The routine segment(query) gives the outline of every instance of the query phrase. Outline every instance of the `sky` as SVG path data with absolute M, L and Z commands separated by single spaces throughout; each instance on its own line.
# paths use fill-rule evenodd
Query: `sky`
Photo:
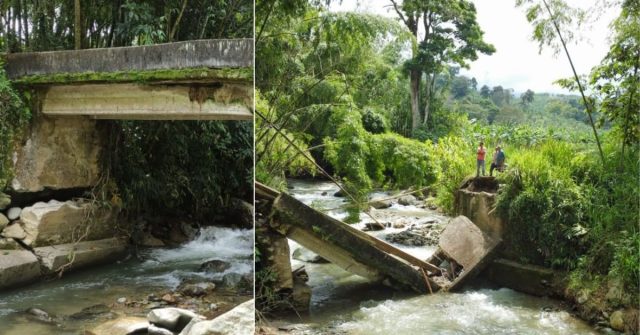
M 564 53 L 554 56 L 552 50 L 546 46 L 540 55 L 538 43 L 531 40 L 533 27 L 526 20 L 523 8 L 515 8 L 515 0 L 472 0 L 477 10 L 477 20 L 484 33 L 485 40 L 495 46 L 496 52 L 490 56 L 482 55 L 475 61 L 470 64 L 470 69 L 461 69 L 461 74 L 476 78 L 480 87 L 485 84 L 490 87 L 501 85 L 505 88 L 513 88 L 517 94 L 531 88 L 534 92 L 570 93 L 552 82 L 558 79 L 572 77 L 572 71 Z M 614 8 L 610 8 L 600 19 L 580 31 L 581 40 L 567 46 L 579 74 L 588 74 L 592 67 L 598 65 L 608 51 L 609 23 L 619 12 Z M 397 15 L 387 0 L 343 0 L 341 4 L 332 4 L 331 11 L 355 11 L 382 15 L 395 18 Z M 598 0 L 572 0 L 568 3 L 588 8 Z

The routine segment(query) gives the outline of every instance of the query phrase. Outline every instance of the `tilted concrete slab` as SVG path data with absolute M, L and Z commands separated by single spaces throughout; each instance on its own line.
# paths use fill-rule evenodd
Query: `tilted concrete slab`
M 200 67 L 213 68 L 253 68 L 253 39 L 220 39 L 216 40 L 199 40 L 144 46 L 61 51 L 6 54 L 6 71 L 9 79 L 16 79 L 29 76 L 44 76 L 65 73 L 104 73 L 134 71 L 143 71 L 167 69 L 180 69 Z
M 57 271 L 66 264 L 70 264 L 66 270 L 73 270 L 87 266 L 107 263 L 116 261 L 125 257 L 127 253 L 128 244 L 125 239 L 113 238 L 94 241 L 90 241 L 80 242 L 76 244 L 71 243 L 46 247 L 35 248 L 34 251 L 40 258 L 44 267 L 48 272 L 52 273 Z
M 253 115 L 251 110 L 253 102 L 253 85 L 223 84 L 208 86 L 156 85 L 127 84 L 96 84 L 51 86 L 41 94 L 41 112 L 45 115 L 58 117 L 63 116 L 85 116 L 101 119 L 173 120 L 253 120 Z
M 439 247 L 434 256 L 441 254 L 463 267 L 462 272 L 452 281 L 443 285 L 443 289 L 448 290 L 455 290 L 461 287 L 469 280 L 479 273 L 493 258 L 501 241 L 501 239 L 486 232 L 481 229 L 465 216 L 458 216 L 451 221 L 440 236 Z
M 0 252 L 0 290 L 6 288 L 27 284 L 37 280 L 40 276 L 40 265 L 35 255 L 29 251 L 23 250 L 4 250 Z

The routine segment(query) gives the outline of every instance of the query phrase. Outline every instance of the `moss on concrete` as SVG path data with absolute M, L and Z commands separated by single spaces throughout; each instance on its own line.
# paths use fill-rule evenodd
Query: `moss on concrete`
M 105 73 L 92 72 L 76 73 L 62 73 L 50 75 L 36 75 L 23 77 L 13 80 L 13 85 L 25 86 L 59 84 L 87 83 L 138 82 L 140 83 L 162 81 L 176 82 L 207 81 L 253 81 L 253 68 L 226 68 L 222 69 L 202 68 L 190 68 L 188 69 L 169 69 L 146 71 L 124 71 Z

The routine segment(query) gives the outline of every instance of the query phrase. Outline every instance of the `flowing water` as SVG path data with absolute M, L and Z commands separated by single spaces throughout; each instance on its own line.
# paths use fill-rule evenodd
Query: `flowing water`
M 83 320 L 75 321 L 69 316 L 87 307 L 99 304 L 112 305 L 119 297 L 143 297 L 150 293 L 156 293 L 160 290 L 174 290 L 185 278 L 206 281 L 219 280 L 227 273 L 250 274 L 253 270 L 253 231 L 214 227 L 202 229 L 200 235 L 194 240 L 176 248 L 141 250 L 141 259 L 131 259 L 114 264 L 70 273 L 57 280 L 39 283 L 5 292 L 0 292 L 0 335 L 79 334 L 81 330 L 93 328 L 95 322 Z M 31 320 L 22 312 L 31 307 L 36 307 L 56 316 L 62 320 L 58 325 L 46 324 Z M 207 273 L 198 271 L 201 264 L 208 259 L 219 259 L 232 263 L 232 267 L 221 273 Z
M 373 284 L 362 278 L 351 274 L 332 264 L 314 264 L 291 260 L 294 268 L 304 265 L 310 278 L 308 283 L 312 289 L 312 300 L 309 314 L 277 321 L 276 325 L 283 325 L 299 334 L 350 334 L 357 335 L 382 334 L 405 335 L 428 334 L 563 334 L 599 334 L 584 322 L 568 313 L 559 301 L 527 295 L 509 289 L 495 287 L 488 283 L 477 283 L 458 293 L 439 293 L 432 295 L 416 295 L 409 292 L 399 292 L 379 284 Z M 290 193 L 298 199 L 340 220 L 347 215 L 342 207 L 346 200 L 333 196 L 338 188 L 330 182 L 295 180 L 289 180 Z M 450 218 L 431 210 L 417 207 L 395 204 L 387 209 L 373 211 L 373 215 L 381 221 L 402 222 L 407 226 L 419 226 L 427 222 L 436 222 L 438 227 L 444 227 Z M 394 244 L 398 247 L 425 260 L 435 251 L 435 247 L 410 247 Z M 382 239 L 389 234 L 401 231 L 407 228 L 388 228 L 382 231 L 369 233 Z M 362 222 L 356 224 L 360 229 L 371 219 L 362 214 Z M 382 192 L 372 193 L 372 199 L 390 196 Z M 300 246 L 293 241 L 289 241 L 292 252 Z

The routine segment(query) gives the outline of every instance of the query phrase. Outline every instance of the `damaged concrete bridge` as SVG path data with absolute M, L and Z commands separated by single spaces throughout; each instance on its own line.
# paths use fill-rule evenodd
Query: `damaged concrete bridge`
M 17 87 L 34 89 L 37 96 L 41 114 L 49 116 L 86 116 L 99 119 L 184 120 L 253 120 L 253 41 L 249 39 L 232 39 L 228 40 L 199 40 L 147 46 L 10 54 L 5 56 L 7 76 Z
M 32 113 L 30 123 L 19 131 L 11 146 L 11 180 L 0 196 L 0 289 L 27 284 L 43 277 L 82 267 L 116 260 L 127 253 L 128 241 L 117 228 L 118 207 L 103 209 L 83 196 L 99 183 L 102 175 L 101 153 L 106 150 L 109 137 L 101 119 L 127 120 L 253 120 L 253 39 L 231 39 L 227 40 L 199 40 L 148 46 L 10 54 L 1 56 L 7 75 L 16 89 L 25 93 Z
M 485 233 L 464 216 L 456 217 L 444 231 L 436 254 L 428 260 L 422 260 L 347 224 L 326 215 L 306 205 L 287 194 L 279 192 L 256 182 L 256 199 L 269 202 L 270 217 L 257 223 L 259 229 L 266 229 L 292 240 L 347 271 L 374 281 L 380 281 L 397 287 L 401 287 L 422 293 L 431 293 L 441 290 L 454 290 L 460 287 L 483 267 L 493 254 L 500 242 L 500 238 Z M 291 270 L 290 266 L 275 266 L 278 277 L 286 283 L 290 281 Z M 268 249 L 264 257 L 278 257 L 278 253 Z M 289 256 L 287 250 L 286 263 Z

